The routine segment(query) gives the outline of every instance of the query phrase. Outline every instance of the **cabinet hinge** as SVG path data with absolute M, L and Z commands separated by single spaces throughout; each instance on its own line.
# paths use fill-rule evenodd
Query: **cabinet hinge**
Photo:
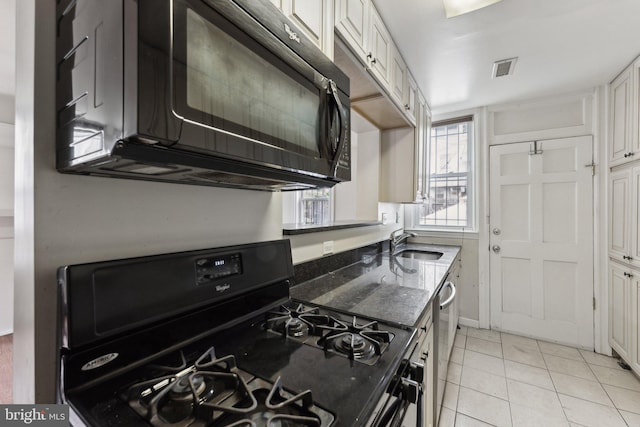
M 597 298 L 593 297 L 593 309 L 595 312 L 596 308 L 596 299 Z

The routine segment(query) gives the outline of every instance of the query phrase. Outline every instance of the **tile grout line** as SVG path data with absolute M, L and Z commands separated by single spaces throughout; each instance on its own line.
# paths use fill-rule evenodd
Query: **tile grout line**
M 622 414 L 616 403 L 612 397 L 604 386 L 600 379 L 596 374 L 591 365 L 587 362 L 587 365 L 589 369 L 592 373 L 596 379 L 598 383 L 613 405 L 614 408 L 624 423 L 625 425 L 629 426 L 629 424 L 626 419 Z M 581 353 L 582 358 L 583 357 L 584 360 L 584 358 Z M 586 358 L 585 361 L 586 363 Z M 618 387 L 621 388 L 623 387 Z
M 560 398 L 560 394 L 556 385 L 553 377 L 551 374 L 552 371 L 549 368 L 547 361 L 544 357 L 544 354 L 541 349 L 538 340 L 536 340 L 541 353 L 543 361 L 552 384 L 554 388 L 555 394 L 558 401 L 562 410 L 565 419 L 568 424 L 570 424 L 573 422 L 569 418 L 566 409 L 562 403 L 562 401 Z

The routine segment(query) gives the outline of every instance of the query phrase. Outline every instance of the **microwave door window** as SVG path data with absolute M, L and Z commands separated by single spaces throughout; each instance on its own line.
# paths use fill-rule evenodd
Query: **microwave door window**
M 191 9 L 186 10 L 186 103 L 188 108 L 199 112 L 197 122 L 202 122 L 202 117 L 211 116 L 209 125 L 239 132 L 244 136 L 311 157 L 320 157 L 319 142 L 321 132 L 320 111 L 322 104 L 321 91 L 292 70 L 283 70 L 287 65 L 276 60 L 269 62 L 269 51 L 260 54 Z

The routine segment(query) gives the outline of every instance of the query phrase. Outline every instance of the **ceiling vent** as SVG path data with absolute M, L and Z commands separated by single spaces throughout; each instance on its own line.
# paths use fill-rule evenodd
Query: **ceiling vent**
M 506 76 L 513 74 L 514 69 L 517 57 L 502 60 L 494 62 L 493 66 L 493 70 L 492 77 L 495 78 Z

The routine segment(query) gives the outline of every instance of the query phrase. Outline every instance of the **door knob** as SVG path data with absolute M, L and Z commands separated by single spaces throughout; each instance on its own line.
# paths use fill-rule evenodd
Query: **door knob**
M 501 234 L 501 230 L 500 229 L 496 227 L 496 229 L 495 227 L 492 231 L 494 235 L 499 235 Z
M 499 253 L 501 249 L 499 245 L 494 245 L 492 248 L 492 249 L 495 253 Z

